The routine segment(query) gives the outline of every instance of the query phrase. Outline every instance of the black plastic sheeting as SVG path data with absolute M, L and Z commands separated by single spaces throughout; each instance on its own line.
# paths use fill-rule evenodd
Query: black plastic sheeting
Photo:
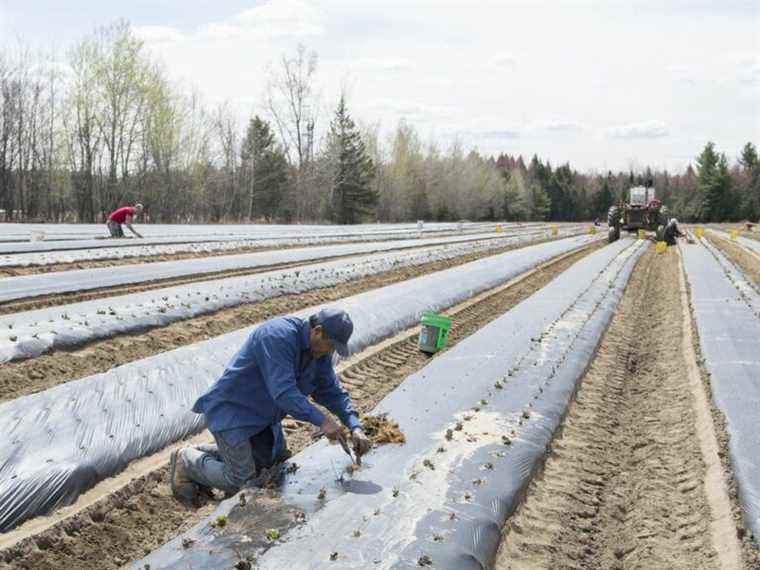
M 760 413 L 760 296 L 739 269 L 704 240 L 699 240 L 697 245 L 682 245 L 681 250 L 685 269 L 691 292 L 691 301 L 699 335 L 700 344 L 710 378 L 710 386 L 715 404 L 725 417 L 730 459 L 737 482 L 739 499 L 745 520 L 757 542 L 760 535 L 760 431 L 758 424 Z
M 221 504 L 208 519 L 135 564 L 133 568 L 230 568 L 242 559 L 256 560 L 256 568 L 414 568 L 429 560 L 433 567 L 462 570 L 488 568 L 492 564 L 505 520 L 514 511 L 551 440 L 615 310 L 631 272 L 647 241 L 621 240 L 581 260 L 542 289 L 411 376 L 381 402 L 372 413 L 386 413 L 399 424 L 408 439 L 405 445 L 387 445 L 370 451 L 361 470 L 341 483 L 337 476 L 350 462 L 339 448 L 320 441 L 293 457 L 298 471 L 284 476 L 279 492 L 248 489 Z M 228 518 L 225 528 L 212 528 L 211 523 L 223 514 Z
M 202 417 L 191 412 L 192 404 L 219 376 L 227 363 L 252 330 L 253 326 L 202 342 L 163 353 L 0 405 L 0 494 L 0 531 L 5 532 L 27 519 L 72 501 L 96 482 L 121 471 L 130 461 L 156 452 L 171 443 L 203 429 Z M 440 310 L 497 286 L 545 261 L 589 243 L 593 238 L 584 236 L 549 242 L 511 251 L 350 297 L 334 303 L 350 313 L 356 327 L 348 349 L 355 352 L 416 324 L 424 310 Z M 321 308 L 317 307 L 297 312 L 297 316 L 306 317 Z

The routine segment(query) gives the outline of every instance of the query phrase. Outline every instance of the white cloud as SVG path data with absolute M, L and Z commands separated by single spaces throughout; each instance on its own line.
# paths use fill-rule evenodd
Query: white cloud
M 493 57 L 490 62 L 491 66 L 503 69 L 514 69 L 517 64 L 517 60 L 515 56 L 511 54 L 505 53 L 501 53 L 503 54 L 498 54 Z
M 535 131 L 546 131 L 554 133 L 574 133 L 584 131 L 584 126 L 576 121 L 554 119 L 536 123 L 531 126 L 530 130 Z
M 610 127 L 605 130 L 605 134 L 610 138 L 617 139 L 646 139 L 666 137 L 669 133 L 667 126 L 663 121 L 651 120 L 634 123 L 619 125 Z
M 223 40 L 234 39 L 243 36 L 243 31 L 241 27 L 224 23 L 211 23 L 201 27 L 197 32 L 197 36 L 204 39 L 217 40 Z
M 296 36 L 321 35 L 325 32 L 324 27 L 324 17 L 321 11 L 314 4 L 300 0 L 271 0 L 265 4 L 243 11 L 234 17 L 234 21 L 241 27 L 248 30 L 255 30 L 273 36 Z
M 369 71 L 375 71 L 396 72 L 407 71 L 413 69 L 413 64 L 408 59 L 400 58 L 382 58 L 378 59 L 372 58 L 358 59 L 354 64 L 356 68 Z
M 154 44 L 169 43 L 174 43 L 182 41 L 185 37 L 181 30 L 170 26 L 146 25 L 148 26 L 136 26 L 132 28 L 136 36 L 148 43 Z

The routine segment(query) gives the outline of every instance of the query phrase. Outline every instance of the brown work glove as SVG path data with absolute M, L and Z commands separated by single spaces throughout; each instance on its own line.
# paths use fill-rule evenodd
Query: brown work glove
M 357 458 L 365 454 L 370 450 L 372 445 L 371 442 L 364 432 L 362 428 L 358 427 L 352 430 L 351 435 L 352 444 Z

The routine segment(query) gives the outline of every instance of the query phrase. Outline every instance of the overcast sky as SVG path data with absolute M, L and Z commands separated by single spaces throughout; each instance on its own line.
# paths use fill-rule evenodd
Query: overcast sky
M 446 147 L 455 137 L 485 153 L 539 154 L 555 163 L 569 162 L 583 171 L 646 165 L 682 169 L 710 139 L 733 159 L 747 140 L 760 144 L 760 0 L 628 1 L 326 0 L 134 0 L 119 3 L 100 0 L 0 0 L 0 37 L 3 43 L 17 37 L 34 46 L 54 46 L 59 51 L 97 26 L 124 16 L 177 80 L 196 87 L 210 104 L 230 99 L 244 115 L 256 110 L 264 89 L 266 66 L 301 42 L 318 53 L 321 98 L 325 107 L 333 107 L 341 87 L 348 86 L 350 109 L 356 118 L 391 130 L 404 117 L 424 136 Z

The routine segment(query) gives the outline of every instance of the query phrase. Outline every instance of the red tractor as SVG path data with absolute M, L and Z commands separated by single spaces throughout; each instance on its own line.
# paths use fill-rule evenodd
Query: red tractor
M 638 186 L 630 189 L 629 194 L 630 198 L 628 202 L 623 201 L 618 205 L 611 206 L 608 212 L 608 240 L 610 244 L 620 238 L 621 229 L 630 232 L 635 232 L 641 229 L 656 232 L 657 239 L 661 240 L 664 233 L 664 229 L 669 220 L 668 210 L 655 195 L 655 188 Z

